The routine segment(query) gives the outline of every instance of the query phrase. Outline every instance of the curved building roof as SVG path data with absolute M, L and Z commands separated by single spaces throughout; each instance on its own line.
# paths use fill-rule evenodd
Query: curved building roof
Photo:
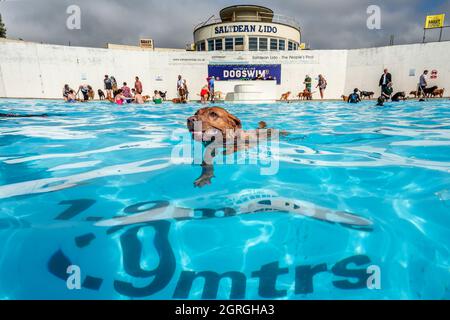
M 234 5 L 225 8 L 220 11 L 220 17 L 223 22 L 232 21 L 260 21 L 271 22 L 275 13 L 269 8 L 263 6 L 255 5 Z

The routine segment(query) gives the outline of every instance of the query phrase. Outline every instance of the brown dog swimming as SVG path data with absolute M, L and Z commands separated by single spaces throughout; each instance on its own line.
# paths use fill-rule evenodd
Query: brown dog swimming
M 234 153 L 240 150 L 249 148 L 255 145 L 263 139 L 268 139 L 274 136 L 279 131 L 272 129 L 267 129 L 265 122 L 260 122 L 257 130 L 243 130 L 241 121 L 238 118 L 222 108 L 213 106 L 215 107 L 207 107 L 199 109 L 195 114 L 187 119 L 187 127 L 194 140 L 203 143 L 206 147 L 205 153 L 203 159 L 201 176 L 193 182 L 196 187 L 201 187 L 208 184 L 211 184 L 211 180 L 214 176 L 213 161 L 218 149 L 223 149 L 223 154 L 225 155 Z M 286 132 L 281 132 L 282 135 L 286 135 Z

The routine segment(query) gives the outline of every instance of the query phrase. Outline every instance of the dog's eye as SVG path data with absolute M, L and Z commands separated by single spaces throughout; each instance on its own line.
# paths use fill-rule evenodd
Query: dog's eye
M 213 111 L 211 113 L 210 111 L 210 116 L 214 118 L 217 118 L 218 116 L 218 114 Z

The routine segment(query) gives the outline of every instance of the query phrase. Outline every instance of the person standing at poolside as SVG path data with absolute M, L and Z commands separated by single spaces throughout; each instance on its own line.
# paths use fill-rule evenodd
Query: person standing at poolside
M 303 83 L 304 85 L 305 83 L 305 88 L 310 94 L 311 92 L 312 85 L 312 81 L 311 78 L 308 76 L 310 75 L 306 75 L 305 79 Z
M 213 76 L 207 79 L 208 82 L 209 96 L 211 100 L 211 102 L 214 102 L 215 98 L 215 92 L 214 94 L 215 88 L 215 77 Z
M 183 87 L 185 91 L 185 97 L 188 102 L 189 93 L 186 79 L 184 79 L 183 83 Z
M 111 79 L 112 87 L 113 94 L 115 95 L 118 90 L 118 87 L 117 82 L 114 76 L 111 76 L 110 79 Z
M 137 93 L 142 94 L 143 90 L 143 86 L 141 81 L 140 80 L 138 76 L 136 76 L 135 79 L 135 84 L 134 89 L 135 89 Z
M 180 89 L 183 89 L 184 88 L 183 84 L 183 80 L 181 75 L 178 75 L 177 86 L 177 94 L 179 98 L 181 98 L 180 93 Z
M 423 94 L 425 97 L 424 91 L 428 84 L 427 81 L 427 76 L 429 71 L 428 70 L 424 70 L 423 74 L 420 76 L 419 81 L 418 95 L 419 97 Z
M 79 92 L 81 92 L 83 96 L 83 100 L 80 100 L 80 102 L 87 102 L 89 100 L 89 96 L 88 94 L 89 90 L 87 85 L 85 84 L 81 84 L 83 85 L 80 85 L 78 90 L 76 94 L 77 96 Z
M 326 79 L 322 76 L 324 75 L 319 74 L 318 79 L 318 83 L 316 87 L 317 88 L 318 86 L 320 93 L 321 99 L 325 98 L 324 97 L 324 90 L 326 89 L 327 83 Z
M 112 82 L 108 75 L 105 75 L 104 82 L 104 88 L 106 92 L 107 98 L 106 96 L 107 100 L 113 99 L 112 98 Z
M 204 85 L 200 92 L 201 102 L 203 104 L 207 102 L 209 98 L 210 93 L 208 87 L 208 85 Z
M 65 84 L 63 90 L 63 97 L 66 102 L 68 99 L 69 91 L 70 93 L 71 89 L 68 84 Z
M 384 92 L 388 85 L 388 84 L 392 82 L 392 75 L 389 73 L 387 68 L 385 68 L 383 73 L 379 81 L 379 85 L 381 88 L 381 95 Z

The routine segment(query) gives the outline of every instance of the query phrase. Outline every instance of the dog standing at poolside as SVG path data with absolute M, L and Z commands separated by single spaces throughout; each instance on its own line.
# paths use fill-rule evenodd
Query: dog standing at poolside
M 179 98 L 176 98 L 172 99 L 172 103 L 178 104 L 183 103 L 187 103 L 186 98 L 186 92 L 184 88 L 182 87 L 180 87 L 178 91 Z
M 436 89 L 432 92 L 431 96 L 434 97 L 440 96 L 438 97 L 443 98 L 444 93 L 445 89 Z
M 413 91 L 412 90 L 409 94 L 409 95 L 415 97 L 413 98 L 417 98 L 417 97 L 419 94 L 417 90 Z
M 214 94 L 215 97 L 213 98 L 216 100 L 222 100 L 223 96 L 223 92 L 219 91 L 215 91 Z
M 438 87 L 437 86 L 433 86 L 428 88 L 423 89 L 423 95 L 427 98 L 431 97 L 434 91 L 438 89 Z
M 159 94 L 163 100 L 164 101 L 166 101 L 167 95 L 167 91 L 163 92 L 162 91 L 158 91 Z
M 98 89 L 98 93 L 100 101 L 101 100 L 105 100 L 105 93 L 100 89 Z
M 288 101 L 289 97 L 290 97 L 291 93 L 290 91 L 287 92 L 282 94 L 280 100 L 281 101 Z
M 360 93 L 361 99 L 368 98 L 368 99 L 372 99 L 375 93 L 373 92 L 364 91 L 360 91 Z
M 310 90 L 305 89 L 297 95 L 298 98 L 302 100 L 312 100 L 312 96 L 313 92 L 308 91 Z
M 95 96 L 95 93 L 92 87 L 92 86 L 89 85 L 87 86 L 88 90 L 88 96 L 90 100 L 94 100 Z

